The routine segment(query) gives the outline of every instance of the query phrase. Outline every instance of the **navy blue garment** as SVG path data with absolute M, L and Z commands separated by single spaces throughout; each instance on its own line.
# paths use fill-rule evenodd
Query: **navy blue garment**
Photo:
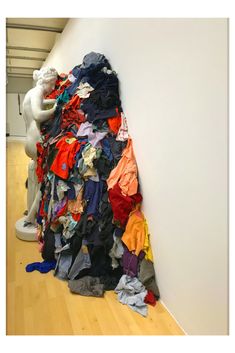
M 119 84 L 117 76 L 114 73 L 110 74 L 100 72 L 95 75 L 92 76 L 88 83 L 96 90 L 92 91 L 88 99 L 93 101 L 97 106 L 99 108 L 107 108 L 116 107 L 121 108 L 121 102 L 119 96 Z M 96 78 L 95 76 L 100 76 Z
M 104 66 L 105 68 L 105 63 L 101 63 L 97 64 L 92 64 L 87 68 L 79 68 L 76 80 L 66 89 L 68 93 L 72 96 L 75 94 L 76 90 L 80 83 L 81 82 L 87 82 L 91 85 L 89 82 L 91 77 L 95 75 L 95 72 L 100 71 Z M 96 87 L 91 86 L 94 88 Z
M 68 91 L 68 87 L 67 89 L 65 89 L 63 93 L 57 97 L 57 106 L 54 114 L 54 118 L 52 119 L 53 123 L 51 128 L 52 129 L 48 130 L 49 135 L 54 137 L 58 135 L 61 131 L 61 119 L 63 106 L 70 100 L 70 96 Z
M 61 117 L 62 113 L 63 103 L 59 103 L 61 104 L 58 104 L 55 111 L 53 120 L 53 124 L 49 130 L 48 131 L 49 135 L 54 137 L 58 135 L 61 131 L 61 126 L 60 128 L 61 122 Z
M 114 231 L 114 235 L 117 237 L 121 238 L 124 232 L 124 229 L 122 229 L 118 227 L 116 227 Z
M 76 80 L 68 87 L 68 93 L 72 96 L 75 92 L 81 81 L 84 82 L 88 82 L 95 90 L 96 86 L 94 85 L 100 82 L 100 75 L 97 78 L 96 73 L 100 72 L 100 74 L 103 74 L 103 73 L 99 71 L 104 67 L 111 69 L 111 67 L 108 61 L 104 55 L 99 53 L 91 52 L 84 56 L 82 64 L 78 66 L 78 65 L 73 68 L 72 73 L 75 78 L 76 76 Z M 93 77 L 94 81 L 91 81 Z M 92 85 L 90 82 L 94 83 Z
M 80 107 L 87 116 L 87 120 L 92 123 L 93 122 L 100 119 L 108 119 L 108 118 L 117 116 L 117 113 L 115 108 L 105 109 L 98 109 L 94 103 L 88 99 L 87 99 L 82 102 L 80 106 Z
M 110 161 L 112 161 L 114 157 L 113 158 L 113 154 L 112 154 L 109 140 L 105 137 L 101 142 L 102 148 L 103 151 L 109 160 Z
M 116 138 L 114 136 L 110 135 L 109 134 L 106 138 L 109 142 L 110 147 L 112 154 L 113 155 L 115 164 L 117 164 L 120 159 L 121 159 L 122 155 L 122 153 L 127 144 L 127 140 L 125 141 L 116 141 Z
M 72 181 L 67 181 L 67 186 L 68 184 L 69 188 L 67 192 L 68 200 L 72 200 L 76 199 L 76 194 L 75 190 L 74 183 L 70 182 Z
M 90 179 L 89 179 L 85 182 L 84 187 L 84 200 L 86 201 L 87 205 L 85 211 L 86 215 L 93 215 L 98 216 L 99 214 L 99 204 L 101 199 L 103 187 L 103 182 L 101 179 L 98 183 Z

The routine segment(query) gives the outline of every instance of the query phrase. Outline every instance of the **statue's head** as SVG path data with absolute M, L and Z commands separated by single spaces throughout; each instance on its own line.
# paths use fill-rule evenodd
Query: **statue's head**
M 53 68 L 49 67 L 45 67 L 39 70 L 35 70 L 33 73 L 33 78 L 36 83 L 37 87 L 39 85 L 43 87 L 45 95 L 46 94 L 48 94 L 52 92 L 55 87 L 55 83 L 57 79 L 58 75 L 57 71 Z

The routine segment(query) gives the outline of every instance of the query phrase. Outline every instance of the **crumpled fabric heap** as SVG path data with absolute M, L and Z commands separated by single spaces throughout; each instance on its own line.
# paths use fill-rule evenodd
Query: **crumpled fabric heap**
M 147 291 L 144 286 L 136 277 L 132 277 L 127 275 L 123 275 L 120 280 L 116 288 L 115 287 L 115 291 L 118 295 L 118 299 L 122 304 L 126 304 L 133 310 L 139 313 L 144 316 L 147 316 L 147 305 L 144 301 L 145 298 L 147 294 Z
M 37 174 L 40 184 L 41 198 L 37 215 L 39 249 L 46 264 L 53 263 L 45 271 L 54 270 L 54 277 L 68 282 L 68 286 L 71 292 L 82 295 L 102 297 L 107 290 L 115 290 L 121 303 L 126 304 L 133 310 L 144 316 L 147 315 L 147 303 L 151 304 L 160 297 L 156 281 L 147 222 L 141 210 L 142 197 L 138 179 L 138 169 L 134 151 L 134 143 L 128 132 L 127 120 L 123 111 L 119 94 L 119 83 L 117 75 L 104 55 L 99 53 L 91 52 L 83 57 L 83 62 L 72 69 L 69 73 L 59 75 L 54 90 L 47 98 L 56 98 L 57 106 L 53 117 L 41 125 L 41 137 L 37 145 L 38 156 L 37 163 Z M 28 266 L 29 271 L 38 267 Z

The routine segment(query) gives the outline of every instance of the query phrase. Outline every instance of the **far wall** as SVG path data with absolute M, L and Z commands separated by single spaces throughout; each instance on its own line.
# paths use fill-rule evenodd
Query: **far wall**
M 33 87 L 33 79 L 31 78 L 26 78 L 12 77 L 8 77 L 8 82 L 6 86 L 6 92 L 9 93 L 25 93 L 30 89 Z
M 33 80 L 29 78 L 8 77 L 8 81 L 6 87 L 6 133 L 13 137 L 26 137 L 26 132 L 25 123 L 22 115 L 19 114 L 20 110 L 22 114 L 22 103 L 26 92 L 33 87 Z M 20 108 L 18 102 L 18 93 L 20 96 Z

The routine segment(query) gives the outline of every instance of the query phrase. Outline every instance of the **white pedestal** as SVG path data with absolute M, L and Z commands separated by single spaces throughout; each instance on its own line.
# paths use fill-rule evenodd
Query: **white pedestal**
M 22 226 L 24 225 L 25 217 L 23 217 L 17 221 L 15 225 L 16 235 L 19 239 L 27 241 L 37 241 L 36 235 L 37 231 L 37 227 L 34 225 L 29 225 L 26 227 Z

